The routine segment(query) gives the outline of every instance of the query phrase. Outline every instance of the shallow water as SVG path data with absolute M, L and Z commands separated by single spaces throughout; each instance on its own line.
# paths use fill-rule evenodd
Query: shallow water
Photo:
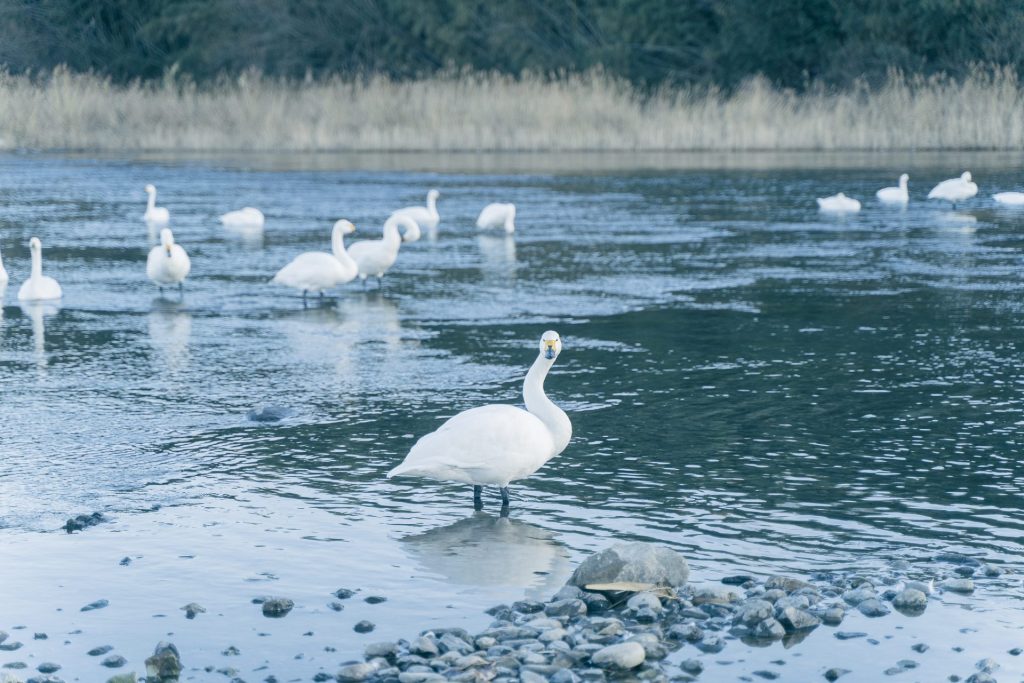
M 1018 186 L 1024 164 L 1017 158 L 971 156 L 982 197 L 956 210 L 922 200 L 932 183 L 960 172 L 959 157 L 909 159 L 913 203 L 905 210 L 880 207 L 871 196 L 904 169 L 892 158 L 843 165 L 793 162 L 722 168 L 523 168 L 522 158 L 495 171 L 406 172 L 248 159 L 104 159 L 0 156 L 0 245 L 11 279 L 0 323 L 0 531 L 4 629 L 26 624 L 25 650 L 0 654 L 0 661 L 54 659 L 89 681 L 99 665 L 83 651 L 109 641 L 136 666 L 168 631 L 190 664 L 310 675 L 358 654 L 366 642 L 412 635 L 431 624 L 482 626 L 491 603 L 552 594 L 581 556 L 623 537 L 669 543 L 687 556 L 699 581 L 739 572 L 795 574 L 854 567 L 871 571 L 903 558 L 928 575 L 936 552 L 955 549 L 1001 565 L 1017 562 L 1024 545 L 1019 458 L 1024 411 L 1021 359 L 1024 213 L 999 209 L 987 196 Z M 495 491 L 475 516 L 467 487 L 382 478 L 420 436 L 458 410 L 491 401 L 515 402 L 540 333 L 559 330 L 566 346 L 545 386 L 573 419 L 575 436 L 568 449 L 533 478 L 515 485 L 512 518 L 498 519 Z M 880 670 L 911 654 L 905 639 L 931 638 L 920 680 L 969 673 L 978 658 L 998 655 L 1024 640 L 1020 581 L 1012 575 L 982 587 L 972 599 L 945 597 L 920 618 L 886 618 L 890 641 L 836 645 L 825 628 L 786 652 L 788 675 L 818 675 L 825 667 L 877 658 Z M 352 284 L 309 304 L 266 281 L 301 250 L 328 248 L 332 220 L 345 216 L 357 225 L 356 239 L 376 238 L 389 209 L 421 202 L 428 187 L 442 190 L 440 230 L 403 248 L 382 292 Z M 155 184 L 194 266 L 184 292 L 161 295 L 144 278 L 144 259 L 153 237 L 141 221 L 147 181 Z M 28 269 L 28 238 L 43 240 L 45 269 L 65 287 L 59 308 L 19 307 L 14 296 Z M 514 201 L 518 207 L 515 237 L 477 234 L 474 214 L 488 201 Z M 763 651 L 736 644 L 708 660 L 730 660 L 730 681 L 782 656 L 780 645 Z M 259 206 L 268 217 L 263 234 L 228 232 L 216 215 L 244 205 Z M 812 199 L 839 190 L 865 201 L 864 211 L 847 219 L 819 215 Z M 282 621 L 265 620 L 250 599 L 263 594 L 291 596 L 298 607 Z M 101 510 L 113 520 L 70 537 L 58 529 L 67 516 Z M 326 607 L 339 586 L 389 598 L 377 606 L 353 598 L 339 614 Z M 286 406 L 295 414 L 279 423 L 254 423 L 246 413 L 262 405 Z M 195 600 L 209 611 L 189 622 L 177 608 Z M 79 614 L 80 606 L 105 596 L 111 607 Z M 1003 654 L 1003 674 L 1020 676 L 1024 668 Z M 372 635 L 351 632 L 360 618 L 378 624 Z M 875 680 L 879 672 L 862 667 L 845 680 Z M 218 654 L 233 643 L 243 655 Z

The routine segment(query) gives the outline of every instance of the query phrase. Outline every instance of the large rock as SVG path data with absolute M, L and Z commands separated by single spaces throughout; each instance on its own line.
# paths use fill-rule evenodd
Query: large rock
M 592 663 L 603 668 L 625 670 L 635 668 L 645 661 L 646 655 L 644 647 L 639 642 L 625 642 L 602 648 L 593 654 L 591 658 Z
M 679 586 L 685 584 L 689 575 L 688 565 L 684 557 L 678 553 L 662 546 L 640 542 L 621 542 L 587 558 L 575 571 L 567 583 L 580 587 L 592 584 L 627 582 L 659 585 L 660 586 Z
M 926 608 L 928 601 L 927 595 L 919 590 L 908 588 L 902 591 L 895 596 L 892 601 L 893 606 L 899 609 L 907 611 L 922 611 Z
M 172 643 L 162 641 L 156 647 L 153 655 L 145 660 L 147 676 L 147 683 L 174 683 L 178 681 L 182 668 L 179 652 Z

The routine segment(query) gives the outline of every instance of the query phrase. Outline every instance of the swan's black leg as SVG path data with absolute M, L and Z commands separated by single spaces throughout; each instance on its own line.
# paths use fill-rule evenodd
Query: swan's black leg
M 500 492 L 502 500 L 502 505 L 503 509 L 509 507 L 509 494 L 508 487 L 500 487 Z
M 179 282 L 179 294 L 183 294 L 183 283 L 181 282 Z
M 482 497 L 482 485 L 474 485 L 474 510 L 482 510 L 483 506 Z

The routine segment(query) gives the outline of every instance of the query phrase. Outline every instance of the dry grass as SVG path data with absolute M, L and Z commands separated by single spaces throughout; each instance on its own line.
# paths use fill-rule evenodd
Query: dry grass
M 886 85 L 873 91 L 861 86 L 841 93 L 819 90 L 801 94 L 777 90 L 757 78 L 727 98 L 719 93 L 668 89 L 643 99 L 627 84 L 598 72 L 550 80 L 529 76 L 517 79 L 501 75 L 458 73 L 412 82 L 396 82 L 380 77 L 368 81 L 280 82 L 252 74 L 205 89 L 169 78 L 161 83 L 118 86 L 102 78 L 59 69 L 43 78 L 0 74 L 0 149 L 141 151 L 150 150 L 340 151 L 345 150 L 413 151 L 690 150 L 894 150 L 917 149 L 1024 149 L 1024 88 L 1012 70 L 979 71 L 965 80 L 906 78 L 894 72 Z

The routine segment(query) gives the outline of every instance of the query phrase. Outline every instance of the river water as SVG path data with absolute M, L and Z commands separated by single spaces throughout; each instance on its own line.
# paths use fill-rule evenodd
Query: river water
M 430 625 L 485 626 L 492 603 L 553 594 L 579 559 L 619 538 L 670 544 L 688 558 L 698 582 L 741 572 L 760 574 L 879 568 L 903 559 L 928 577 L 937 553 L 956 550 L 1011 569 L 1024 548 L 1022 444 L 1024 429 L 1024 213 L 997 208 L 989 195 L 1024 185 L 1024 157 L 973 154 L 893 157 L 610 158 L 606 157 L 366 158 L 0 156 L 0 248 L 11 277 L 0 319 L 0 626 L 27 644 L 0 661 L 59 661 L 68 680 L 98 681 L 104 672 L 84 650 L 109 642 L 137 669 L 158 639 L 173 639 L 188 667 L 231 666 L 250 679 L 333 671 L 370 641 L 413 636 Z M 846 681 L 873 681 L 921 638 L 933 645 L 910 680 L 969 674 L 981 657 L 1001 655 L 1002 675 L 1021 678 L 1024 667 L 1005 651 L 1024 642 L 1020 578 L 1010 572 L 968 598 L 943 596 L 919 619 L 895 616 L 871 623 L 881 643 L 837 642 L 823 627 L 793 649 L 729 646 L 706 680 L 736 680 L 782 656 L 786 680 L 809 680 L 831 665 L 855 669 Z M 540 335 L 549 328 L 561 333 L 565 347 L 545 386 L 574 422 L 573 443 L 534 477 L 514 485 L 511 517 L 500 519 L 494 490 L 475 514 L 468 487 L 384 477 L 418 438 L 458 411 L 487 402 L 516 402 Z M 441 190 L 439 230 L 403 247 L 382 291 L 350 284 L 306 306 L 296 294 L 267 283 L 299 251 L 328 248 L 331 223 L 342 216 L 357 224 L 355 239 L 374 239 L 391 209 L 421 202 L 431 186 Z M 160 293 L 145 278 L 145 256 L 155 237 L 142 221 L 145 183 L 154 183 L 193 265 L 183 293 Z M 60 306 L 21 307 L 15 293 L 28 271 L 28 239 L 43 241 L 45 270 L 65 288 Z M 924 200 L 928 187 L 970 169 L 982 192 L 957 210 Z M 515 235 L 479 233 L 474 215 L 491 200 L 518 204 Z M 256 234 L 222 229 L 216 216 L 248 204 L 264 210 L 267 228 Z M 865 202 L 860 214 L 843 218 L 819 215 L 813 199 L 841 190 Z M 905 210 L 882 207 L 872 194 L 908 169 L 913 200 Z M 283 620 L 266 620 L 249 600 L 262 594 L 291 597 L 297 608 Z M 71 536 L 59 529 L 67 516 L 101 510 L 110 521 Z M 287 408 L 292 416 L 275 423 L 253 423 L 246 414 L 266 405 Z M 361 590 L 339 613 L 326 606 L 340 587 Z M 191 621 L 178 608 L 191 601 L 208 610 Z M 371 635 L 351 631 L 361 618 L 377 624 Z M 88 613 L 78 608 L 102 597 L 111 606 Z

